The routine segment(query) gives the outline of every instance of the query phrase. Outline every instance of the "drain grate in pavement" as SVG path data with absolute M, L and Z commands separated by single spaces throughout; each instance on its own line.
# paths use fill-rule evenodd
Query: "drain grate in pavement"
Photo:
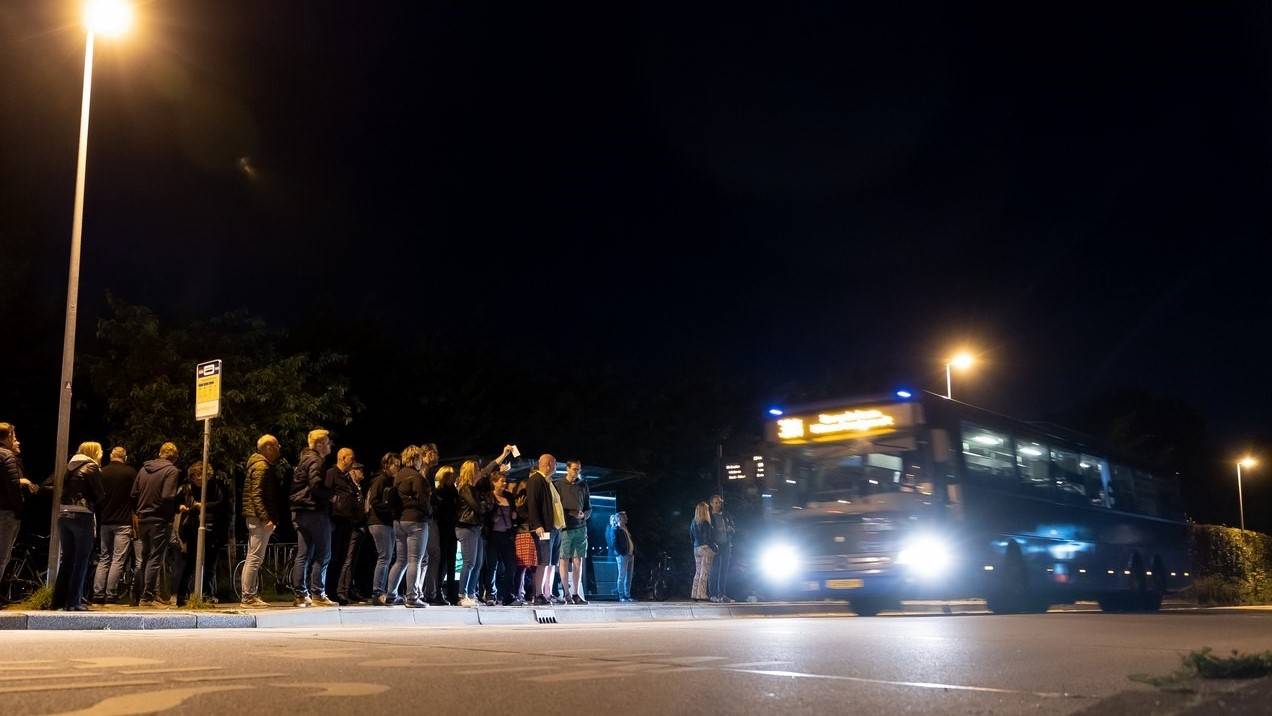
M 533 611 L 536 619 L 539 624 L 557 624 L 558 622 L 554 610 L 541 610 L 537 609 Z

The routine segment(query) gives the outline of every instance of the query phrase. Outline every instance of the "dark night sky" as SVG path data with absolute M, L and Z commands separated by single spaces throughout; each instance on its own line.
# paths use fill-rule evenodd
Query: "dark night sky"
M 668 4 L 155 0 L 139 5 L 140 26 L 128 40 L 99 43 L 86 211 L 82 335 L 89 335 L 106 290 L 185 318 L 245 306 L 284 326 L 330 321 L 366 316 L 393 326 L 420 323 L 447 336 L 492 335 L 563 358 L 571 353 L 675 364 L 678 356 L 715 353 L 762 399 L 784 401 L 831 380 L 868 389 L 905 382 L 939 388 L 941 355 L 961 340 L 985 350 L 985 364 L 959 384 L 967 400 L 1026 417 L 1055 414 L 1110 387 L 1137 386 L 1186 400 L 1203 411 L 1221 448 L 1268 438 L 1268 201 L 1272 132 L 1272 19 L 1262 7 L 1204 3 L 1191 7 L 1021 4 L 797 3 Z M 7 0 L 0 13 L 0 251 L 28 256 L 37 291 L 9 298 L 11 311 L 53 306 L 49 331 L 5 337 L 5 344 L 50 357 L 30 379 L 53 397 L 72 198 L 83 40 L 70 0 Z

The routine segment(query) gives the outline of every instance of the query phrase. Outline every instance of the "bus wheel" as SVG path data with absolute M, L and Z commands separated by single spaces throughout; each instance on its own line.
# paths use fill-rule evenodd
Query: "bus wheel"
M 899 603 L 896 599 L 892 599 L 887 597 L 860 597 L 849 600 L 851 610 L 859 616 L 875 616 L 884 611 L 899 607 Z
M 1042 600 L 1037 596 L 1030 593 L 1027 574 L 1023 557 L 1017 544 L 1013 542 L 1008 547 L 1002 563 L 995 574 L 994 584 L 986 600 L 988 609 L 992 612 L 998 614 L 1026 613 L 1047 610 L 1045 605 L 1039 611 L 1038 607 Z

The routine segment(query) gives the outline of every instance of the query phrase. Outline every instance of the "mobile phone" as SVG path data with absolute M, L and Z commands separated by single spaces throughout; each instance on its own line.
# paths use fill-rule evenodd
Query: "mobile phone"
M 521 455 L 518 447 L 514 444 L 512 448 L 511 454 L 513 458 L 519 459 Z

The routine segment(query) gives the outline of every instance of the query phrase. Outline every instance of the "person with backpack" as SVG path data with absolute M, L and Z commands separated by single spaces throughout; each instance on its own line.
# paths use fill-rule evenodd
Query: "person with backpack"
M 332 489 L 331 476 L 323 471 L 323 464 L 332 447 L 329 431 L 319 428 L 311 431 L 307 437 L 308 447 L 301 452 L 293 473 L 289 498 L 298 541 L 295 563 L 292 574 L 294 597 L 293 606 L 302 607 L 319 606 L 338 606 L 326 593 L 326 573 L 331 557 L 331 520 L 330 516 Z
M 390 605 L 403 605 L 409 608 L 424 608 L 428 604 L 421 598 L 424 574 L 428 567 L 427 546 L 432 494 L 432 484 L 419 472 L 425 465 L 423 450 L 418 446 L 412 445 L 404 449 L 401 456 L 402 465 L 394 479 L 394 490 L 391 494 L 394 522 L 395 558 L 388 577 L 386 603 Z M 404 597 L 399 595 L 399 589 L 405 577 Z
M 401 467 L 401 461 L 398 453 L 387 453 L 380 459 L 380 469 L 372 479 L 366 491 L 365 508 L 367 527 L 374 542 L 377 554 L 377 559 L 372 578 L 372 604 L 385 607 L 388 576 L 390 566 L 394 560 L 394 542 L 393 525 L 394 517 L 390 495 L 394 488 L 394 480 Z

